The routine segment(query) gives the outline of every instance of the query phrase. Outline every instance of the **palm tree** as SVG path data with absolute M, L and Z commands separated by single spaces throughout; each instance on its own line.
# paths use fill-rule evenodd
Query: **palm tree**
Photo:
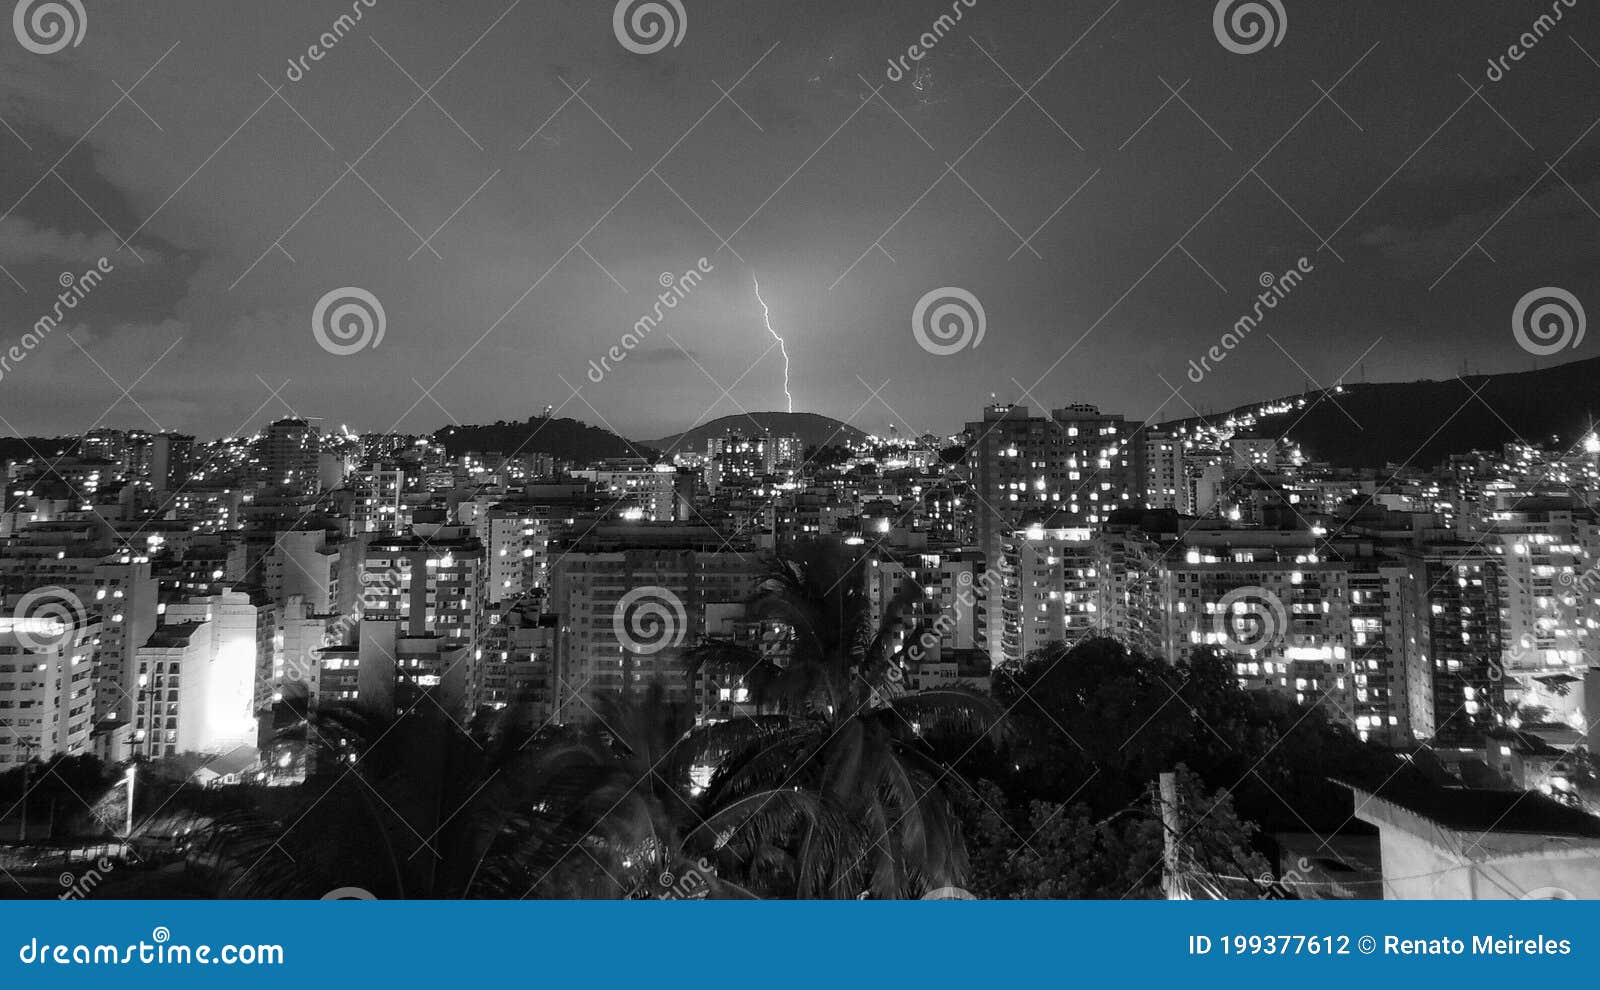
M 184 837 L 190 867 L 211 878 L 222 897 L 318 897 L 335 888 L 358 887 L 383 898 L 450 898 L 476 895 L 471 883 L 495 838 L 536 786 L 538 749 L 524 745 L 527 737 L 506 727 L 517 724 L 513 713 L 468 731 L 454 724 L 441 710 L 416 709 L 387 719 L 345 707 L 311 712 L 278 736 L 299 739 L 313 752 L 314 769 L 293 805 L 269 815 L 261 807 L 237 809 L 186 821 L 179 809 L 196 803 L 199 795 L 175 802 L 166 817 L 179 819 L 150 826 Z
M 298 804 L 273 815 L 238 799 L 218 806 L 219 795 L 188 788 L 148 830 L 181 839 L 190 867 L 223 897 L 312 898 L 353 886 L 381 898 L 754 897 L 726 875 L 736 873 L 728 836 L 762 837 L 799 828 L 842 828 L 820 801 L 807 792 L 756 793 L 726 807 L 709 808 L 696 801 L 691 771 L 700 751 L 688 733 L 692 712 L 653 685 L 644 692 L 602 700 L 592 723 L 531 738 L 493 725 L 464 733 L 440 711 L 413 710 L 396 718 L 377 718 L 349 708 L 310 713 L 283 734 L 301 738 L 316 751 L 316 768 Z M 502 715 L 502 726 L 521 720 Z
M 960 687 L 907 693 L 902 686 L 906 651 L 894 644 L 902 628 L 899 604 L 891 605 L 881 623 L 873 623 L 859 559 L 849 559 L 824 543 L 800 546 L 793 557 L 777 559 L 752 602 L 752 613 L 793 630 L 786 657 L 763 656 L 737 644 L 712 639 L 690 650 L 686 658 L 690 672 L 740 680 L 764 714 L 702 729 L 696 741 L 702 751 L 725 753 L 702 799 L 706 810 L 736 807 L 759 793 L 799 788 L 841 813 L 847 829 L 823 831 L 813 827 L 761 837 L 734 835 L 729 842 L 746 862 L 746 882 L 755 889 L 796 897 L 918 897 L 930 889 L 962 883 L 968 868 L 960 824 L 951 804 L 953 769 L 936 759 L 932 741 L 943 734 L 985 734 L 999 722 L 999 708 L 986 696 Z
M 812 794 L 794 790 L 757 792 L 740 801 L 714 806 L 698 798 L 692 770 L 716 742 L 701 730 L 692 731 L 693 711 L 686 703 L 670 701 L 662 685 L 653 683 L 644 691 L 602 699 L 595 718 L 576 732 L 541 746 L 534 759 L 532 797 L 503 825 L 483 863 L 473 890 L 491 896 L 684 897 L 679 878 L 694 876 L 693 896 L 754 897 L 730 877 L 739 872 L 734 837 L 759 845 L 766 836 L 799 828 L 837 829 L 842 826 Z

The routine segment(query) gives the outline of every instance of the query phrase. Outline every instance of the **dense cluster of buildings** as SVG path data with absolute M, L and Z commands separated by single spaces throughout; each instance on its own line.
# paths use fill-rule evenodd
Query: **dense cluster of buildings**
M 463 725 L 486 713 L 511 712 L 532 727 L 586 720 L 608 694 L 657 682 L 713 720 L 742 710 L 744 687 L 682 673 L 681 652 L 710 636 L 781 658 L 785 631 L 748 610 L 771 550 L 801 539 L 831 541 L 864 559 L 861 590 L 877 616 L 898 622 L 908 688 L 977 683 L 1052 644 L 1104 635 L 1177 663 L 1206 648 L 1224 653 L 1242 686 L 1317 708 L 1373 743 L 1433 748 L 1497 773 L 1509 786 L 1564 787 L 1559 754 L 1595 744 L 1600 693 L 1600 443 L 1592 437 L 1572 451 L 1512 445 L 1426 468 L 1350 469 L 1322 463 L 1260 426 L 1258 415 L 1150 426 L 1080 404 L 1038 414 L 1018 405 L 990 405 L 957 436 L 838 441 L 822 456 L 793 436 L 733 432 L 669 457 L 571 461 L 536 452 L 452 451 L 439 438 L 326 432 L 309 420 L 276 421 L 255 436 L 218 439 L 103 429 L 7 465 L 0 545 L 0 771 L 31 759 L 89 752 L 113 761 L 258 746 L 284 706 L 358 703 L 383 715 L 429 701 Z M 1261 407 L 1259 417 L 1292 410 L 1302 399 Z

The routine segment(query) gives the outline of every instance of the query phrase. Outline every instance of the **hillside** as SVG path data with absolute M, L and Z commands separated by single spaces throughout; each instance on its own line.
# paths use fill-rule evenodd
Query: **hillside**
M 689 431 L 646 442 L 651 446 L 670 454 L 680 451 L 704 451 L 707 440 L 734 430 L 749 434 L 768 429 L 778 435 L 797 435 L 807 448 L 827 444 L 842 444 L 865 438 L 864 432 L 827 416 L 811 413 L 757 412 L 727 416 L 700 425 Z
M 36 456 L 51 458 L 67 453 L 75 452 L 77 441 L 76 437 L 52 438 L 31 437 L 27 438 L 9 437 L 0 437 L 0 465 L 13 461 L 26 461 Z
M 572 419 L 547 419 L 531 416 L 526 422 L 499 422 L 492 425 L 448 427 L 436 431 L 433 438 L 444 445 L 450 456 L 457 456 L 468 451 L 495 451 L 509 456 L 514 450 L 524 453 L 548 453 L 557 459 L 586 463 L 596 459 L 654 455 L 651 445 L 633 444 L 609 431 Z
M 1441 381 L 1345 385 L 1343 394 L 1309 393 L 1307 408 L 1261 417 L 1258 428 L 1264 435 L 1287 436 L 1301 445 L 1309 457 L 1345 467 L 1381 467 L 1391 463 L 1431 469 L 1452 454 L 1477 449 L 1497 450 L 1501 444 L 1521 438 L 1533 443 L 1557 439 L 1569 445 L 1590 428 L 1591 414 L 1600 413 L 1600 357 L 1533 371 L 1468 377 Z M 1255 410 L 1261 403 L 1253 403 L 1230 411 L 1238 415 Z M 1205 418 L 1214 424 L 1231 414 L 1225 411 Z M 1176 422 L 1198 424 L 1201 420 L 1190 418 Z M 1327 396 L 1311 407 L 1318 394 Z

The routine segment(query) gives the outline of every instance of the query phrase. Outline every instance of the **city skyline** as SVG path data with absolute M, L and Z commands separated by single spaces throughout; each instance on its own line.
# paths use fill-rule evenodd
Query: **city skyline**
M 794 436 L 715 434 L 663 466 L 628 457 L 479 456 L 396 435 L 326 436 L 304 420 L 279 420 L 246 444 L 189 444 L 188 437 L 97 431 L 69 456 L 12 460 L 0 541 L 0 687 L 0 783 L 17 795 L 5 812 L 26 841 L 34 767 L 85 775 L 67 815 L 46 832 L 97 841 L 130 830 L 115 891 L 145 891 L 198 827 L 221 858 L 185 856 L 175 891 L 201 896 L 314 897 L 424 897 L 442 878 L 320 861 L 338 846 L 300 823 L 314 813 L 347 826 L 356 807 L 333 795 L 348 765 L 372 788 L 394 788 L 375 752 L 391 731 L 472 752 L 511 735 L 541 760 L 594 744 L 593 760 L 627 759 L 647 710 L 686 720 L 669 748 L 711 746 L 724 730 L 776 718 L 832 738 L 859 717 L 922 748 L 928 707 L 955 704 L 989 719 L 997 702 L 1032 700 L 1014 770 L 1044 793 L 1161 815 L 1219 785 L 1254 825 L 1213 824 L 1174 868 L 1130 825 L 1139 853 L 1107 879 L 1087 882 L 1079 871 L 1107 868 L 1099 852 L 1048 858 L 969 817 L 950 837 L 978 849 L 1009 848 L 1048 873 L 1035 882 L 966 866 L 946 847 L 926 853 L 945 880 L 890 877 L 847 856 L 836 879 L 765 877 L 746 858 L 700 852 L 685 887 L 638 868 L 615 807 L 572 808 L 617 858 L 596 877 L 550 864 L 541 848 L 497 851 L 493 876 L 465 896 L 740 897 L 724 883 L 755 883 L 763 897 L 838 897 L 864 882 L 875 897 L 1472 897 L 1480 880 L 1505 897 L 1595 897 L 1593 744 L 1600 598 L 1600 437 L 1453 455 L 1435 468 L 1334 469 L 1246 423 L 1170 432 L 1082 404 L 1044 412 L 989 405 L 966 428 L 960 461 L 946 464 L 936 448 L 853 441 L 843 457 L 816 464 Z M 1541 836 L 1524 868 L 1453 865 L 1431 871 L 1350 823 L 1399 828 L 1380 801 L 1509 853 L 1528 831 Z M 722 754 L 662 781 L 700 827 L 727 812 Z M 301 804 L 298 816 L 249 826 L 282 831 L 266 850 L 193 802 L 257 807 L 272 793 Z M 440 797 L 468 829 L 491 820 L 512 843 L 516 804 L 482 803 L 469 775 L 465 790 Z M 1306 777 L 1257 789 L 1239 772 L 1278 751 Z M 37 864 L 0 848 L 0 863 L 22 896 L 38 895 Z M 813 698 L 818 675 L 855 698 L 837 726 Z M 1217 730 L 1240 719 L 1277 735 L 1265 754 Z M 1203 850 L 1216 840 L 1249 842 L 1250 876 Z M 122 770 L 156 788 L 139 809 L 118 795 Z M 426 818 L 391 808 L 397 838 L 424 836 Z M 835 607 L 852 635 L 805 644 Z M 1129 677 L 1143 683 L 1130 713 L 1113 700 Z M 351 743 L 367 723 L 382 736 Z M 285 863 L 263 871 L 280 842 Z
M 818 417 L 841 447 L 858 431 L 873 438 L 908 444 L 930 436 L 959 445 L 964 431 L 960 429 L 913 432 L 905 422 L 890 418 L 879 432 L 811 410 L 785 410 L 752 408 L 700 420 L 682 431 L 651 437 L 612 434 L 639 455 L 659 454 L 668 459 L 681 448 L 681 439 L 692 434 L 706 434 L 720 428 L 753 436 L 768 432 L 785 432 L 806 417 Z M 1331 381 L 1324 387 L 1310 386 L 1305 391 L 1254 397 L 1228 409 L 1190 409 L 1183 415 L 1140 422 L 1142 428 L 1162 429 L 1184 424 L 1207 428 L 1221 426 L 1231 415 L 1249 415 L 1273 408 L 1290 414 L 1326 405 L 1343 410 L 1350 400 L 1340 398 L 1347 386 L 1401 387 L 1440 384 L 1432 379 L 1393 382 Z M 249 439 L 278 420 L 299 420 L 354 438 L 383 432 L 358 423 L 331 423 L 324 417 L 284 409 L 276 416 L 264 416 L 259 427 L 250 432 L 222 435 L 190 434 L 202 442 Z M 543 418 L 570 420 L 578 425 L 611 432 L 579 415 L 553 415 L 554 406 L 546 404 L 542 411 L 489 423 L 442 423 L 421 432 L 387 431 L 393 435 L 429 437 L 459 429 L 468 430 L 533 423 Z M 1487 402 L 1486 411 L 1503 429 L 1498 436 L 1481 436 L 1446 451 L 1452 453 L 1492 449 L 1505 442 L 1544 436 L 1536 431 L 1520 432 Z M 1560 429 L 1550 435 L 1575 439 L 1595 432 L 1595 419 L 1585 395 Z M 983 406 L 1016 406 L 1044 413 L 1080 404 L 1070 396 L 1041 407 L 1010 400 L 992 392 Z M 1471 385 L 1472 380 L 1516 381 L 1514 377 L 1484 373 L 1474 369 L 1445 380 L 1458 382 L 1463 397 L 1483 391 Z M 124 422 L 102 422 L 89 432 L 138 433 L 183 433 L 176 430 L 161 431 Z M 19 441 L 73 440 L 81 437 L 77 433 L 47 433 L 9 438 Z M 538 428 L 515 453 L 551 453 L 541 442 Z M 1292 415 L 1289 429 L 1277 433 L 1282 440 L 1295 441 L 1294 429 L 1306 420 L 1304 416 Z M 1580 358 L 1531 370 L 1536 372 L 1585 364 L 1593 359 Z M 1362 436 L 1371 432 L 1347 412 L 1344 419 Z M 679 440 L 680 446 L 663 450 L 650 446 L 664 440 Z M 1420 447 L 1403 460 L 1408 465 L 1423 454 Z M 1331 459 L 1313 447 L 1307 452 L 1315 459 Z M 1125 410 L 1110 406 L 1110 411 L 1127 414 Z M 1441 433 L 1455 418 L 1440 426 Z M 1417 463 L 1427 468 L 1427 457 Z M 1524 371 L 1508 373 L 1513 376 L 1529 373 Z M 42 449 L 30 453 L 47 454 Z

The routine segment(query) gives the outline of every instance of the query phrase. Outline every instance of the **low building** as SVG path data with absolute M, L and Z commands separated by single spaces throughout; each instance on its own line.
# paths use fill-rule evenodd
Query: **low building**
M 1379 828 L 1384 900 L 1600 899 L 1600 820 L 1533 792 L 1466 788 L 1401 787 L 1390 784 L 1378 794 L 1353 785 L 1355 816 Z

